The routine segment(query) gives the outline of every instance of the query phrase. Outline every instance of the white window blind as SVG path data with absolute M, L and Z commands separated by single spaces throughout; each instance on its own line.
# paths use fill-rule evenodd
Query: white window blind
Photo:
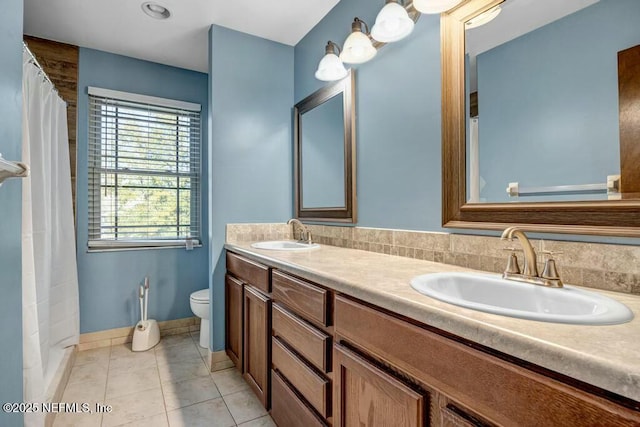
M 94 88 L 89 89 L 89 204 L 89 247 L 140 247 L 184 244 L 188 238 L 197 244 L 200 240 L 201 218 L 200 188 L 201 184 L 201 122 L 200 105 L 128 94 Z

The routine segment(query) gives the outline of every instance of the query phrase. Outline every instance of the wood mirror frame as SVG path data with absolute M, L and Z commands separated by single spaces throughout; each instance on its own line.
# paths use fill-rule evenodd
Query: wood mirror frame
M 465 35 L 464 22 L 499 4 L 503 0 L 468 0 L 455 9 L 441 15 L 441 63 L 442 85 L 442 227 L 451 228 L 500 230 L 513 225 L 519 225 L 526 230 L 542 232 L 640 237 L 640 201 L 635 193 L 636 200 L 626 199 L 623 194 L 622 200 L 598 201 L 492 203 L 467 203 L 466 198 L 465 69 Z M 640 166 L 640 150 L 636 150 L 636 164 Z
M 295 217 L 302 220 L 328 222 L 357 223 L 356 170 L 355 104 L 355 72 L 351 69 L 345 78 L 326 85 L 299 102 L 294 107 L 294 195 Z M 305 208 L 301 205 L 303 200 L 302 187 L 302 141 L 301 116 L 339 94 L 343 96 L 344 150 L 344 187 L 345 203 L 344 207 L 321 207 Z

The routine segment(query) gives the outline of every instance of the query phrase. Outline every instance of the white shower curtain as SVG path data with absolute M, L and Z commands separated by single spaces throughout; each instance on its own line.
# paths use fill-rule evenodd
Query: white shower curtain
M 66 105 L 54 90 L 51 84 L 43 79 L 39 69 L 31 62 L 29 54 L 25 52 L 23 60 L 23 160 L 30 168 L 30 175 L 23 180 L 22 219 L 23 350 L 24 374 L 24 400 L 31 402 L 44 402 L 49 384 L 58 366 L 64 348 L 78 343 L 79 333 L 79 307 L 74 224 L 73 219 Z M 37 413 L 25 415 L 25 426 L 44 426 L 44 414 Z

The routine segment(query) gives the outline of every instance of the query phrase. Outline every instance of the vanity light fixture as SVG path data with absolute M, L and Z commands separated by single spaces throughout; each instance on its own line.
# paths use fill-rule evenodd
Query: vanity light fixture
M 386 4 L 380 11 L 377 16 L 375 23 L 371 30 L 371 37 L 380 42 L 386 43 L 398 41 L 404 38 L 410 34 L 414 27 L 414 21 L 410 18 L 406 9 L 396 0 L 386 0 Z
M 457 5 L 463 1 L 461 0 L 414 0 L 413 5 L 415 9 L 422 13 L 429 14 L 439 14 L 453 8 Z
M 488 23 L 494 19 L 499 15 L 501 11 L 501 7 L 498 5 L 486 11 L 466 22 L 465 23 L 465 30 L 475 28 L 484 25 Z
M 171 15 L 170 11 L 165 7 L 153 2 L 146 2 L 141 5 L 141 7 L 144 13 L 151 17 L 155 19 L 161 20 L 168 19 Z
M 343 63 L 356 64 L 360 64 L 369 61 L 376 55 L 377 51 L 373 45 L 370 37 L 369 36 L 369 28 L 365 22 L 356 17 L 352 24 L 352 32 L 344 42 L 343 49 L 339 57 Z M 362 28 L 363 24 L 367 33 L 363 33 Z
M 321 60 L 316 71 L 315 76 L 318 80 L 325 81 L 332 81 L 339 80 L 347 76 L 348 73 L 338 55 L 340 55 L 340 47 L 331 41 L 328 41 L 325 50 L 325 55 Z

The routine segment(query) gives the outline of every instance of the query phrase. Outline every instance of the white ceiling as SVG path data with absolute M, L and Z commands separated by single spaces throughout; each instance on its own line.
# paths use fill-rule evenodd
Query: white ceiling
M 569 15 L 598 2 L 600 0 L 505 0 L 501 5 L 501 12 L 495 19 L 484 25 L 465 31 L 465 50 L 468 55 L 469 65 L 471 72 L 469 82 L 471 93 L 477 89 L 476 57 L 480 54 Z
M 506 0 L 501 5 L 502 11 L 495 19 L 488 24 L 466 31 L 465 49 L 472 57 L 532 31 L 598 2 L 598 0 Z
M 141 5 L 145 0 L 24 0 L 24 33 L 30 35 L 160 63 L 203 72 L 208 72 L 208 31 L 211 23 L 285 44 L 294 46 L 301 39 L 337 4 L 338 0 L 154 0 L 171 11 L 171 17 L 163 21 L 153 19 L 142 12 Z

